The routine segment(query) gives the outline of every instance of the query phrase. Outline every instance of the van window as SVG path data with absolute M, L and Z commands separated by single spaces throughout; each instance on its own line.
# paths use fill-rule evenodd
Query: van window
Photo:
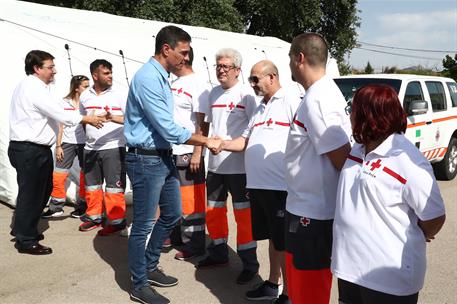
M 420 83 L 417 81 L 413 81 L 408 84 L 406 90 L 403 103 L 403 106 L 406 112 L 409 106 L 409 105 L 412 101 L 419 100 L 424 100 L 422 89 Z
M 447 109 L 445 94 L 443 85 L 440 82 L 426 81 L 426 85 L 429 92 L 430 97 L 433 111 L 435 112 L 438 111 L 442 111 Z
M 450 93 L 452 104 L 453 107 L 457 107 L 457 85 L 456 83 L 448 82 L 447 81 L 447 85 Z

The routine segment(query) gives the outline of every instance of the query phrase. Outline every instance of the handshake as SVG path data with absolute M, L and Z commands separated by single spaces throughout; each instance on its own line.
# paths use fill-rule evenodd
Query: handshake
M 216 136 L 212 137 L 209 137 L 205 145 L 211 152 L 212 154 L 216 155 L 220 153 L 223 150 L 224 142 L 220 137 Z

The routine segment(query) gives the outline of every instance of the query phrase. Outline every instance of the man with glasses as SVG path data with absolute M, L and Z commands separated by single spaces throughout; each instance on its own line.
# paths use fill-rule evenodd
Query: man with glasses
M 126 108 L 124 133 L 127 143 L 126 167 L 133 189 L 133 219 L 128 248 L 129 269 L 132 275 L 131 299 L 143 303 L 169 303 L 168 299 L 156 292 L 151 286 L 169 287 L 178 284 L 177 278 L 165 274 L 158 266 L 162 245 L 182 215 L 180 190 L 176 167 L 172 157 L 172 144 L 205 145 L 209 148 L 220 145 L 220 140 L 209 139 L 199 134 L 193 134 L 173 121 L 173 97 L 168 78 L 170 72 L 177 73 L 189 59 L 191 37 L 188 33 L 176 26 L 166 26 L 156 34 L 155 55 L 137 71 L 131 83 Z M 156 223 L 155 216 L 158 206 L 160 210 L 160 215 Z M 151 237 L 146 245 L 149 233 Z
M 207 182 L 207 214 L 206 219 L 208 231 L 212 242 L 208 248 L 209 255 L 195 266 L 199 269 L 216 266 L 223 266 L 228 264 L 228 228 L 226 199 L 230 191 L 232 199 L 234 212 L 237 225 L 237 252 L 243 263 L 243 269 L 237 279 L 237 284 L 245 284 L 254 278 L 258 271 L 259 266 L 256 253 L 256 243 L 252 237 L 250 200 L 246 187 L 246 178 L 243 152 L 235 153 L 224 151 L 217 155 L 209 155 Z M 230 48 L 218 50 L 216 57 L 216 74 L 220 85 L 212 89 L 209 97 L 210 109 L 206 120 L 212 124 L 212 134 L 225 140 L 236 138 L 242 135 L 257 106 L 256 100 L 252 93 L 252 88 L 242 85 L 238 79 L 241 69 L 242 56 L 239 52 Z
M 250 195 L 253 236 L 255 240 L 269 239 L 270 272 L 268 280 L 256 288 L 246 293 L 246 299 L 251 300 L 269 300 L 274 299 L 274 303 L 290 303 L 287 293 L 287 286 L 285 276 L 285 261 L 284 257 L 285 243 L 285 207 L 287 194 L 285 180 L 284 154 L 290 126 L 293 122 L 294 115 L 300 101 L 298 93 L 294 94 L 280 87 L 278 68 L 271 61 L 265 60 L 259 62 L 252 67 L 249 81 L 256 94 L 263 97 L 262 101 L 250 122 L 248 127 L 240 137 L 232 140 L 223 141 L 221 148 L 227 151 L 245 151 L 245 161 L 247 180 L 247 185 Z M 282 273 L 283 287 L 282 293 L 278 298 L 278 291 Z
M 101 128 L 106 120 L 106 117 L 90 116 L 83 116 L 76 112 L 67 112 L 62 108 L 59 100 L 51 95 L 49 85 L 53 82 L 56 72 L 52 54 L 39 50 L 32 50 L 25 57 L 25 71 L 27 76 L 15 89 L 11 102 L 9 119 L 10 131 L 10 141 L 8 149 L 8 154 L 10 162 L 17 171 L 18 193 L 11 234 L 15 237 L 15 246 L 19 253 L 38 255 L 52 254 L 52 249 L 38 243 L 45 237 L 38 232 L 39 219 L 49 199 L 53 187 L 52 175 L 54 167 L 52 153 L 50 148 L 55 142 L 60 123 L 71 126 L 81 123 L 89 124 L 97 128 Z

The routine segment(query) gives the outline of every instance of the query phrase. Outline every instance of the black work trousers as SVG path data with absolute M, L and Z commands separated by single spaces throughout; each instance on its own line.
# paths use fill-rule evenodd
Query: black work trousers
M 50 147 L 44 146 L 29 142 L 22 142 L 10 141 L 8 150 L 8 154 L 11 165 L 15 168 L 17 173 L 18 193 L 16 204 L 15 214 L 12 227 L 12 233 L 16 238 L 16 248 L 28 248 L 38 242 L 39 233 L 38 230 L 38 224 L 42 213 L 49 199 L 52 189 L 53 184 L 52 180 L 53 164 L 52 153 Z

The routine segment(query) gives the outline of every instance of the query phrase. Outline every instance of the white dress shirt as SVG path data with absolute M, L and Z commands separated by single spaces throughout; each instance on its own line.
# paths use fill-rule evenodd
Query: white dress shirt
M 48 146 L 52 146 L 56 140 L 56 136 L 59 126 L 59 122 L 69 126 L 81 123 L 82 117 L 78 112 L 70 112 L 64 111 L 59 100 L 55 98 L 51 95 L 49 86 L 37 77 L 33 75 L 28 75 L 25 79 L 21 81 L 14 91 L 11 102 L 9 119 L 10 129 L 10 141 L 26 141 Z

